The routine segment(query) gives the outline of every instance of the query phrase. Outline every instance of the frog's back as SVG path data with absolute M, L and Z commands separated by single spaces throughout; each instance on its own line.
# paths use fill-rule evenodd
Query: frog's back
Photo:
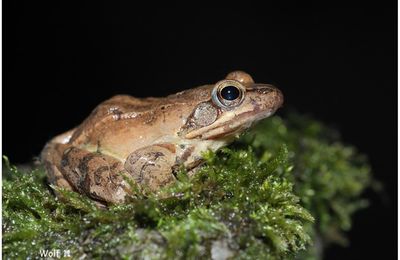
M 106 125 L 112 126 L 114 122 L 130 120 L 129 121 L 133 123 L 138 123 L 151 113 L 152 110 L 163 102 L 163 98 L 137 98 L 126 95 L 117 95 L 99 104 L 83 122 L 81 123 L 72 136 L 70 142 L 75 144 L 84 142 L 90 137 L 92 133 L 98 131 Z
M 70 142 L 78 143 L 85 140 L 84 136 L 88 136 L 91 132 L 95 131 L 98 126 L 104 124 L 117 120 L 125 114 L 125 118 L 128 110 L 133 116 L 133 113 L 142 114 L 146 113 L 146 111 L 149 111 L 154 104 L 159 102 L 159 99 L 155 98 L 148 98 L 144 99 L 132 97 L 127 95 L 117 95 L 99 104 L 83 122 L 81 123 L 72 136 Z
M 113 97 L 97 106 L 91 114 L 74 132 L 69 143 L 75 146 L 80 146 L 90 150 L 96 150 L 101 152 L 108 153 L 116 157 L 125 158 L 133 149 L 137 149 L 161 140 L 167 137 L 169 138 L 177 133 L 192 111 L 194 100 L 198 101 L 201 97 L 195 91 L 188 92 L 184 91 L 164 98 L 137 98 L 126 95 L 118 95 Z

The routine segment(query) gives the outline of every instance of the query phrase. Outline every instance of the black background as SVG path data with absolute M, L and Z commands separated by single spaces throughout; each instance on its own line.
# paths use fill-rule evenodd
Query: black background
M 356 214 L 354 226 L 349 233 L 351 244 L 349 248 L 334 247 L 327 251 L 326 259 L 394 258 L 397 243 L 396 230 L 395 194 L 397 179 L 396 160 L 397 98 L 396 75 L 397 61 L 396 5 L 380 6 L 381 0 L 373 5 L 342 8 L 315 6 L 288 6 L 284 8 L 260 6 L 228 6 L 224 8 L 168 9 L 141 9 L 135 6 L 101 4 L 91 5 L 83 3 L 76 5 L 26 3 L 8 0 L 3 2 L 3 152 L 14 163 L 24 163 L 36 156 L 49 138 L 80 123 L 98 103 L 115 94 L 125 93 L 139 97 L 164 95 L 203 84 L 216 82 L 232 70 L 239 69 L 247 71 L 259 82 L 275 84 L 284 92 L 286 105 L 313 116 L 340 131 L 345 142 L 354 145 L 369 157 L 376 178 L 384 183 L 388 197 L 384 202 L 371 191 L 366 194 L 372 201 L 372 207 Z

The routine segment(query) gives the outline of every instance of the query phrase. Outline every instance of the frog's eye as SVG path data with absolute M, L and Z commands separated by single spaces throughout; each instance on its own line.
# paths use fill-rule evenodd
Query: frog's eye
M 240 95 L 240 91 L 237 87 L 233 86 L 225 86 L 220 92 L 221 97 L 226 100 L 233 100 L 237 99 Z
M 214 88 L 212 92 L 212 99 L 215 104 L 223 108 L 230 109 L 240 105 L 244 98 L 245 92 L 245 87 L 239 82 L 235 80 L 224 80 L 217 83 Z

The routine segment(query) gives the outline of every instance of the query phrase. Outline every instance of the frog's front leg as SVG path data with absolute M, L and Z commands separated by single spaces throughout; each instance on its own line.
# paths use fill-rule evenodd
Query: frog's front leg
M 73 187 L 73 188 L 81 193 L 86 194 L 93 199 L 104 202 L 116 203 L 120 203 L 124 201 L 126 196 L 129 191 L 129 186 L 124 180 L 122 176 L 126 172 L 121 161 L 113 157 L 95 152 L 90 152 L 76 147 L 72 147 L 67 145 L 59 144 L 59 146 L 63 146 L 63 150 L 59 167 L 64 176 Z
M 146 187 L 152 191 L 156 191 L 176 180 L 176 179 L 173 173 L 173 169 L 176 163 L 175 146 L 171 144 L 156 144 L 139 149 L 131 153 L 127 158 L 125 164 L 125 168 L 130 174 L 142 187 Z

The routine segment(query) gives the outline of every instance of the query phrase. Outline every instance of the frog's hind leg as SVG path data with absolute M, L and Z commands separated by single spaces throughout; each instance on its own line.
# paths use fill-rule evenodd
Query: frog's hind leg
M 91 152 L 74 147 L 65 147 L 61 158 L 60 167 L 66 178 L 73 187 L 78 191 L 85 194 L 94 199 L 99 201 L 111 203 L 120 203 L 124 201 L 129 189 L 127 184 L 123 178 L 122 174 L 126 172 L 124 169 L 123 164 L 116 158 L 95 152 Z
M 74 147 L 67 143 L 69 137 L 71 133 L 58 136 L 46 145 L 41 154 L 41 160 L 46 168 L 49 181 L 56 186 L 88 195 L 97 201 L 104 202 L 118 203 L 123 201 L 126 194 L 126 186 L 120 173 L 124 171 L 122 163 L 118 160 L 110 156 L 103 155 L 99 153 L 94 153 Z M 56 192 L 57 197 L 63 198 L 60 194 Z

